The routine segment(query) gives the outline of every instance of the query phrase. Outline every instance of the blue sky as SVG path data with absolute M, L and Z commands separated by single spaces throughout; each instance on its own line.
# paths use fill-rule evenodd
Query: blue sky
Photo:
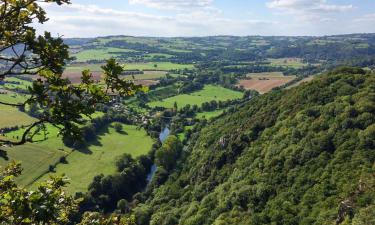
M 113 35 L 158 36 L 197 36 L 220 35 L 323 35 L 354 33 L 375 33 L 375 0 L 71 0 L 72 4 L 67 6 L 58 6 L 51 4 L 44 4 L 50 21 L 43 25 L 37 25 L 38 31 L 48 30 L 55 34 L 63 35 L 67 37 L 91 37 Z

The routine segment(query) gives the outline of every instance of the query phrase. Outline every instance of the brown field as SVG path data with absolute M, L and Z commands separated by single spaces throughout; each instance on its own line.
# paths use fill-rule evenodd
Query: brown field
M 262 72 L 260 73 L 249 73 L 245 76 L 247 77 L 252 78 L 283 78 L 285 77 L 283 73 L 281 72 Z
M 82 73 L 80 72 L 65 72 L 63 75 L 63 77 L 67 78 L 73 83 L 79 83 L 81 80 Z M 102 73 L 100 72 L 92 72 L 93 79 L 96 81 L 100 81 L 101 79 L 101 77 Z
M 247 90 L 255 90 L 262 94 L 266 93 L 270 91 L 274 88 L 279 87 L 295 79 L 295 76 L 283 76 L 283 74 L 279 72 L 273 72 L 269 73 L 255 73 L 249 74 L 247 75 L 247 79 L 240 80 L 237 85 L 238 87 L 242 87 L 246 89 Z
M 149 87 L 149 86 L 158 84 L 159 82 L 159 80 L 136 80 L 134 83 L 138 85 L 141 85 Z

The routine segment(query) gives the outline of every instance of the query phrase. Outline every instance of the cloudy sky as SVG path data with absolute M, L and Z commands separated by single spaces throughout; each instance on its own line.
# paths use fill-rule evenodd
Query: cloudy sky
M 45 5 L 50 21 L 41 26 L 37 25 L 38 31 L 48 30 L 55 34 L 64 35 L 64 37 L 91 37 L 113 35 L 158 36 L 197 36 L 220 35 L 322 35 L 356 33 L 368 33 L 375 32 L 375 0 L 71 0 L 72 4 L 67 6 L 58 6 L 51 4 Z

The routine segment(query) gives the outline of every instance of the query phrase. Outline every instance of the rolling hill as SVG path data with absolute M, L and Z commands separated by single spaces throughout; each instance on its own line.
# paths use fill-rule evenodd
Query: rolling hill
M 145 199 L 134 210 L 138 224 L 175 224 L 188 225 L 213 224 L 217 225 L 232 224 L 374 224 L 375 212 L 375 163 L 375 74 L 367 73 L 360 69 L 350 69 L 337 70 L 318 77 L 310 82 L 288 90 L 275 91 L 255 98 L 244 105 L 223 116 L 193 135 L 176 168 L 166 182 L 147 194 Z

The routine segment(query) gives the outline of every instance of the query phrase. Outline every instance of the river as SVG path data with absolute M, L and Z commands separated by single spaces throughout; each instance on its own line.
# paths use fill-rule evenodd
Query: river
M 163 144 L 165 140 L 166 140 L 170 133 L 170 129 L 167 127 L 165 127 L 162 132 L 161 132 L 159 136 L 159 139 Z M 151 170 L 147 177 L 147 183 L 149 184 L 152 180 L 156 172 L 157 168 L 157 167 L 154 163 L 151 168 Z

